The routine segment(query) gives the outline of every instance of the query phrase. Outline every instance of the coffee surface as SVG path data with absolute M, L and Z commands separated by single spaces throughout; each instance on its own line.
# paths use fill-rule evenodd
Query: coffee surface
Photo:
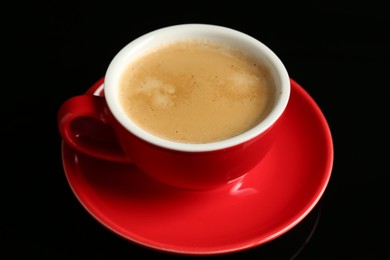
M 129 117 L 138 125 L 145 130 L 162 138 L 174 141 L 188 143 L 207 143 L 223 140 L 237 135 L 250 129 L 259 123 L 268 113 L 274 101 L 275 89 L 267 68 L 259 62 L 234 49 L 224 46 L 197 41 L 184 41 L 162 46 L 146 54 L 129 64 L 122 76 L 120 90 L 120 102 Z

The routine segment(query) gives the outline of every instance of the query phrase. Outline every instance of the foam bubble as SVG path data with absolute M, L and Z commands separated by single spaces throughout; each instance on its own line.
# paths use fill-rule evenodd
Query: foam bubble
M 151 100 L 153 107 L 166 108 L 174 105 L 174 103 L 171 96 L 167 95 L 168 94 L 156 92 L 151 96 Z
M 245 72 L 240 71 L 231 75 L 231 79 L 233 84 L 230 84 L 231 87 L 234 88 L 234 91 L 239 94 L 247 94 L 252 93 L 254 92 L 254 88 L 258 88 L 259 78 L 258 76 Z
M 175 94 L 175 87 L 162 81 L 156 78 L 151 77 L 147 77 L 137 88 L 136 87 L 134 92 L 138 94 L 141 93 L 148 95 L 151 95 L 156 92 L 166 93 L 171 94 Z
M 174 86 L 166 83 L 156 78 L 149 77 L 144 80 L 134 91 L 135 94 L 145 95 L 149 97 L 154 107 L 165 108 L 174 105 L 173 99 L 176 91 Z

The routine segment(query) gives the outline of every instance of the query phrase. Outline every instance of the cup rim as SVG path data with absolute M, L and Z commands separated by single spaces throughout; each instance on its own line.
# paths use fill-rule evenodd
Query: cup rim
M 114 56 L 107 69 L 104 82 L 104 92 L 108 107 L 113 115 L 123 127 L 139 138 L 150 143 L 167 149 L 188 152 L 204 152 L 220 150 L 242 144 L 260 135 L 270 128 L 279 118 L 286 108 L 290 95 L 290 83 L 288 73 L 284 65 L 277 55 L 268 47 L 257 39 L 245 33 L 224 26 L 208 24 L 191 23 L 189 24 L 183 24 L 173 25 L 154 30 L 135 39 L 126 45 Z M 252 46 L 256 47 L 256 51 L 261 51 L 263 56 L 268 60 L 273 67 L 273 71 L 277 72 L 274 79 L 279 83 L 280 88 L 273 108 L 266 118 L 254 127 L 240 134 L 224 140 L 207 143 L 185 143 L 168 140 L 154 135 L 144 130 L 139 126 L 130 120 L 119 104 L 118 99 L 118 94 L 116 86 L 122 72 L 124 65 L 131 55 L 137 55 L 140 48 L 153 42 L 160 37 L 176 37 L 184 34 L 188 35 L 188 31 L 195 32 L 199 34 L 210 34 L 238 39 L 242 42 L 248 43 Z

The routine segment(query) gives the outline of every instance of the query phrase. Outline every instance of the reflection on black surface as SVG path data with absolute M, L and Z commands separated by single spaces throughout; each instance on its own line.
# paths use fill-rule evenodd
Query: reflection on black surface
M 245 251 L 233 254 L 231 258 L 226 259 L 242 259 L 246 257 L 252 257 L 250 258 L 256 257 L 256 259 L 286 259 L 291 260 L 296 258 L 303 250 L 314 234 L 320 219 L 321 211 L 321 203 L 318 203 L 316 207 L 299 223 L 292 229 L 283 235 L 264 245 Z

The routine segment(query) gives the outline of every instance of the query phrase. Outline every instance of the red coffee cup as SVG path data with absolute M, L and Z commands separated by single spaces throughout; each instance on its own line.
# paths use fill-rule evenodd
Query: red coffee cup
M 286 68 L 277 56 L 266 46 L 255 38 L 241 32 L 226 27 L 203 24 L 185 24 L 166 27 L 153 31 L 142 36 L 129 43 L 114 57 L 107 70 L 104 80 L 104 96 L 98 96 L 86 94 L 73 97 L 65 101 L 60 108 L 58 114 L 58 127 L 63 140 L 71 147 L 90 156 L 122 163 L 133 163 L 146 174 L 161 182 L 180 188 L 201 190 L 220 187 L 243 177 L 251 169 L 259 163 L 270 148 L 274 139 L 274 130 L 287 105 L 290 94 L 290 82 Z M 123 72 L 129 63 L 141 55 L 161 45 L 187 39 L 192 40 L 204 40 L 219 44 L 229 45 L 259 60 L 269 68 L 276 90 L 276 97 L 270 112 L 263 120 L 251 129 L 227 139 L 219 141 L 204 143 L 185 143 L 162 138 L 143 129 L 126 115 L 119 101 L 119 83 Z

